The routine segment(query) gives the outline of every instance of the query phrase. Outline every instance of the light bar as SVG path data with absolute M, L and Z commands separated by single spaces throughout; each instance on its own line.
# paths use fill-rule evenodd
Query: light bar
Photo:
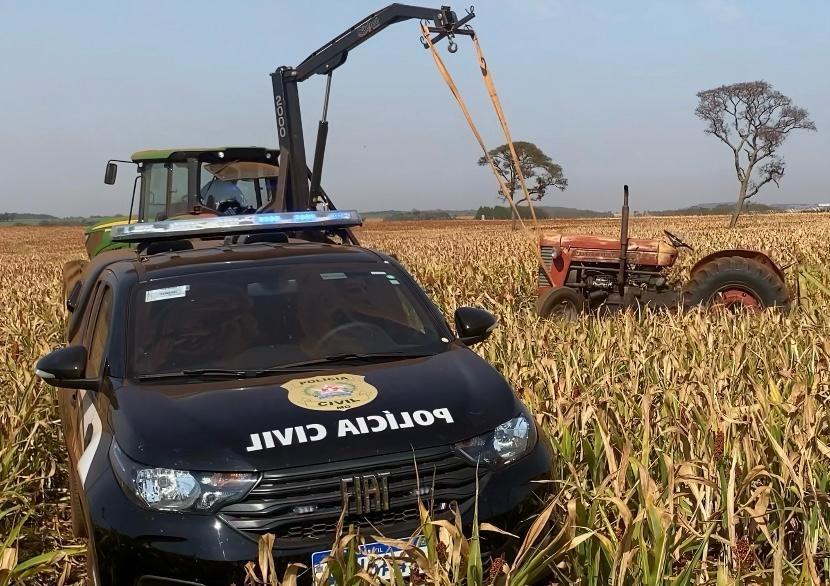
M 307 229 L 348 228 L 362 225 L 362 219 L 356 210 L 329 210 L 327 211 L 309 211 L 251 214 L 232 216 L 208 216 L 204 218 L 138 223 L 113 227 L 112 232 L 112 240 L 116 242 L 144 242 L 196 237 L 215 237 L 229 235 Z

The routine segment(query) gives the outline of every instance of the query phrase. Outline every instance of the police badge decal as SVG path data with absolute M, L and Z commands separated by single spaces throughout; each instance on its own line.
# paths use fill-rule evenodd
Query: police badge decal
M 349 374 L 336 374 L 292 380 L 282 385 L 288 392 L 288 399 L 294 404 L 302 408 L 321 411 L 343 411 L 368 404 L 376 398 L 378 392 L 376 387 L 366 382 L 364 376 Z

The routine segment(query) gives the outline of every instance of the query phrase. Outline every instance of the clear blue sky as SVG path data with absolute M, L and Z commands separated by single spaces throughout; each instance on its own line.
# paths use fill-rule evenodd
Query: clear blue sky
M 604 210 L 618 207 L 622 183 L 631 184 L 634 207 L 653 209 L 732 199 L 737 186 L 726 147 L 703 132 L 703 124 L 693 116 L 697 91 L 726 83 L 764 78 L 809 110 L 820 132 L 794 134 L 782 150 L 789 167 L 780 190 L 765 188 L 756 201 L 809 202 L 830 200 L 830 3 L 825 0 L 551 1 L 478 1 L 475 25 L 499 89 L 515 139 L 534 141 L 563 165 L 571 185 L 565 193 L 551 192 L 547 203 Z M 101 183 L 107 158 L 125 158 L 139 148 L 223 144 L 277 144 L 269 75 L 279 65 L 294 65 L 334 35 L 385 4 L 381 1 L 250 1 L 32 2 L 0 0 L 0 210 L 75 214 L 112 213 L 127 210 L 131 187 L 125 167 L 115 188 Z M 428 54 L 419 46 L 415 21 L 395 25 L 357 49 L 334 75 L 325 186 L 340 208 L 381 209 L 467 208 L 496 202 L 496 185 L 488 171 L 475 165 L 480 152 Z M 492 148 L 502 142 L 469 44 L 462 41 L 458 54 L 445 55 Z M 321 105 L 322 77 L 301 85 L 307 142 L 314 136 Z

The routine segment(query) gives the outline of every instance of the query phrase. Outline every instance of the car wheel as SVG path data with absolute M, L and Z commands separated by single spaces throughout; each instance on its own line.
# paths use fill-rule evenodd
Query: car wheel
M 537 314 L 543 318 L 562 319 L 568 321 L 576 320 L 583 310 L 585 305 L 585 301 L 582 295 L 571 287 L 552 287 L 539 296 L 536 303 Z
M 716 259 L 700 268 L 685 286 L 683 292 L 684 304 L 688 306 L 701 304 L 719 307 L 733 311 L 742 309 L 759 310 L 766 308 L 786 309 L 789 304 L 789 294 L 785 284 L 768 266 L 749 258 L 734 256 Z

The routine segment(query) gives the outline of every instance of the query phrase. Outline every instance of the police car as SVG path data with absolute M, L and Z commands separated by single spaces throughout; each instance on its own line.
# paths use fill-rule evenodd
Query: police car
M 358 213 L 332 210 L 126 225 L 113 229 L 113 239 L 135 246 L 95 256 L 69 300 L 68 345 L 40 358 L 36 374 L 57 388 L 70 469 L 73 528 L 88 539 L 88 573 L 93 584 L 241 584 L 245 562 L 256 559 L 260 535 L 275 534 L 275 557 L 317 566 L 331 547 L 339 517 L 370 535 L 406 537 L 419 528 L 417 501 L 429 503 L 436 517 L 448 516 L 454 503 L 469 524 L 477 498 L 479 518 L 511 530 L 539 504 L 540 479 L 549 478 L 550 447 L 530 414 L 496 370 L 467 347 L 487 338 L 497 321 L 483 309 L 461 307 L 455 313 L 455 331 L 396 259 L 351 243 L 349 228 L 360 224 Z

